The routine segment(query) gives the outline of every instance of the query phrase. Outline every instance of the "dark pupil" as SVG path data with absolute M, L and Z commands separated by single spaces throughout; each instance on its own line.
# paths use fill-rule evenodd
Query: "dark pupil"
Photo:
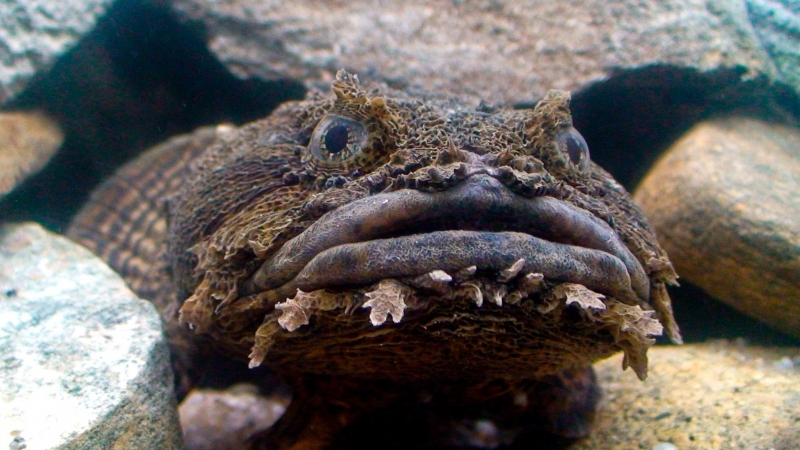
M 328 152 L 335 154 L 345 149 L 348 143 L 348 130 L 346 126 L 342 125 L 338 125 L 329 129 L 325 135 L 325 147 Z
M 577 165 L 581 160 L 582 155 L 584 151 L 583 148 L 583 144 L 571 134 L 565 139 L 568 154 L 573 164 Z

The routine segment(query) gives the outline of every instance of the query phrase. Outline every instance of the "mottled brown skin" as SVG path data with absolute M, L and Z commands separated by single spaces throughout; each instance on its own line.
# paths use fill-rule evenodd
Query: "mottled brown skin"
M 492 443 L 523 443 L 537 430 L 574 439 L 587 433 L 598 394 L 589 364 L 621 350 L 641 379 L 646 375 L 646 351 L 663 328 L 673 341 L 681 341 L 664 285 L 675 281 L 675 273 L 644 217 L 621 186 L 590 160 L 571 124 L 568 94 L 554 90 L 532 110 L 483 109 L 477 112 L 435 97 L 420 100 L 397 93 L 365 92 L 355 77 L 341 71 L 333 84 L 334 99 L 316 93 L 306 101 L 285 104 L 267 118 L 229 133 L 200 132 L 153 150 L 106 182 L 75 220 L 68 234 L 106 259 L 139 294 L 154 301 L 164 311 L 182 390 L 189 388 L 211 346 L 228 355 L 272 368 L 293 386 L 293 404 L 273 430 L 252 440 L 253 448 L 352 448 L 355 442 L 386 446 L 373 438 L 405 430 L 403 423 L 432 444 L 473 445 L 483 419 L 496 425 Z

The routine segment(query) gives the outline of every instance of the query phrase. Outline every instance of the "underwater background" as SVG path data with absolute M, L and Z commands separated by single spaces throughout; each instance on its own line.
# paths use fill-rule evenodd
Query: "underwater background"
M 452 96 L 472 108 L 498 106 L 529 110 L 552 88 L 571 90 L 573 122 L 591 148 L 591 157 L 640 200 L 682 278 L 668 289 L 686 347 L 707 343 L 726 355 L 740 352 L 740 360 L 786 372 L 797 382 L 800 363 L 800 145 L 800 1 L 706 1 L 444 1 L 270 2 L 181 0 L 64 2 L 10 0 L 0 5 L 0 141 L 0 187 L 0 223 L 34 222 L 60 235 L 96 186 L 143 151 L 167 139 L 207 125 L 231 124 L 239 126 L 266 116 L 283 102 L 302 99 L 311 91 L 326 92 L 340 67 L 359 74 L 363 84 L 376 83 L 415 94 L 427 92 Z M 784 394 L 783 409 L 765 441 L 775 448 L 800 448 L 800 383 Z M 673 433 L 693 420 L 668 411 L 666 418 L 650 420 L 656 429 L 667 420 L 683 421 L 636 443 L 618 443 L 616 448 L 653 448 L 671 442 L 678 448 L 710 448 Z M 223 388 L 240 375 L 258 377 L 232 364 L 228 375 L 206 380 L 208 388 Z M 187 448 L 224 448 L 224 444 L 186 438 Z M 288 393 L 281 387 L 268 407 L 281 412 Z M 697 149 L 708 147 L 731 157 L 730 167 L 719 167 L 723 159 Z M 0 426 L 0 443 L 22 436 Z M 733 441 L 708 440 L 719 448 L 727 448 Z M 725 430 L 740 426 L 728 415 Z M 17 290 L 1 284 L 10 300 Z M 692 167 L 720 168 L 706 173 Z M 742 265 L 720 263 L 726 257 Z M 754 427 L 759 418 L 743 418 Z M 737 179 L 737 164 L 746 168 Z M 685 206 L 696 197 L 698 206 Z

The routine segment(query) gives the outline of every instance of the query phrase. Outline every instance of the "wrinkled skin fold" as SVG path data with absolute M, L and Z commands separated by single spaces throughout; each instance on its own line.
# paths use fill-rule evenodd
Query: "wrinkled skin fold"
M 380 279 L 421 274 L 437 269 L 454 271 L 472 265 L 485 269 L 501 270 L 522 257 L 529 262 L 526 272 L 543 272 L 548 279 L 573 281 L 628 300 L 631 288 L 643 302 L 649 298 L 649 281 L 640 264 L 608 225 L 584 211 L 549 197 L 526 198 L 515 195 L 494 178 L 482 174 L 472 176 L 450 190 L 431 194 L 408 190 L 378 195 L 355 201 L 327 214 L 269 258 L 253 276 L 247 286 L 249 291 L 268 290 L 299 277 L 297 281 L 283 290 L 293 295 L 297 288 L 308 291 L 330 286 L 374 283 Z M 402 239 L 353 247 L 346 245 L 426 226 L 450 226 L 457 230 L 502 228 L 523 231 L 571 246 L 562 248 L 549 242 L 511 234 L 492 236 L 487 233 L 473 236 L 472 240 L 462 235 L 440 232 L 433 236 Z M 394 255 L 392 271 L 386 265 L 364 264 L 369 256 L 379 259 L 388 254 Z M 337 261 L 341 270 L 323 272 L 314 268 Z M 497 254 L 517 246 L 527 247 L 527 251 L 516 251 L 516 258 L 509 252 Z M 606 255 L 595 254 L 591 261 L 583 248 L 599 250 Z M 317 254 L 337 246 L 343 246 L 324 255 Z M 585 264 L 569 268 L 565 266 L 579 261 Z M 450 250 L 448 254 L 437 253 L 437 248 Z M 619 270 L 619 261 L 625 266 L 627 274 Z M 343 253 L 348 253 L 350 261 L 341 260 Z M 609 254 L 620 261 L 609 260 Z M 341 269 L 346 267 L 350 269 L 346 274 Z M 355 252 L 363 256 L 354 259 Z M 542 263 L 533 263 L 537 257 Z

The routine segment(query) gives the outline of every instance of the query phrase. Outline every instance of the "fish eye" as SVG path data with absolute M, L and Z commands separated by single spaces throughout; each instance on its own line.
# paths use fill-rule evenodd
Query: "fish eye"
M 570 162 L 581 171 L 587 170 L 590 162 L 590 157 L 588 145 L 582 135 L 573 127 L 569 127 L 558 134 L 557 139 L 557 144 L 560 150 L 568 155 Z
M 349 140 L 349 131 L 346 125 L 337 125 L 330 128 L 325 132 L 324 139 L 325 147 L 328 152 L 334 154 L 338 153 L 346 148 Z
M 318 124 L 313 133 L 309 145 L 309 150 L 312 156 L 321 162 L 332 163 L 343 162 L 349 160 L 360 153 L 367 143 L 368 134 L 364 125 L 357 121 L 338 116 L 327 116 Z

